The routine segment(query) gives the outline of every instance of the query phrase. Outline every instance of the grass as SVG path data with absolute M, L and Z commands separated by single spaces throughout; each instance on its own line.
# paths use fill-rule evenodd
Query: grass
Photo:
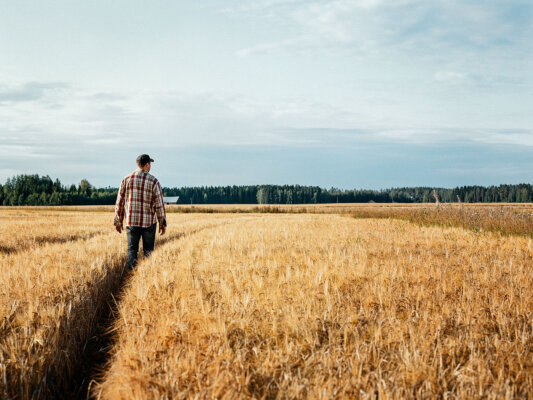
M 421 225 L 436 225 L 446 227 L 454 226 L 472 230 L 476 232 L 484 231 L 495 232 L 507 235 L 520 235 L 533 237 L 533 208 L 529 208 L 529 205 L 472 205 L 442 204 L 438 207 L 434 206 L 403 208 L 398 207 L 360 208 L 353 213 L 354 218 L 392 218 L 406 220 Z

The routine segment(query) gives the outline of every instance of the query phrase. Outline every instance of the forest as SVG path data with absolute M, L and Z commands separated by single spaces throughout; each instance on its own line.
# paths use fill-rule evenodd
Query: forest
M 466 186 L 451 188 L 417 187 L 406 187 L 377 190 L 359 189 L 346 190 L 334 188 L 327 189 L 316 186 L 286 185 L 251 185 L 180 187 L 163 187 L 163 195 L 168 196 L 178 196 L 182 204 L 299 204 L 322 203 L 417 203 L 434 202 L 433 190 L 435 190 L 441 202 L 463 202 L 467 203 L 492 202 L 533 202 L 533 185 L 524 183 L 513 185 L 504 184 L 497 186 Z M 115 203 L 117 188 L 112 187 L 96 188 L 83 178 L 78 185 L 64 185 L 57 179 L 34 174 L 32 175 L 18 175 L 8 179 L 4 184 L 0 184 L 0 204 L 5 206 L 38 205 L 111 205 Z

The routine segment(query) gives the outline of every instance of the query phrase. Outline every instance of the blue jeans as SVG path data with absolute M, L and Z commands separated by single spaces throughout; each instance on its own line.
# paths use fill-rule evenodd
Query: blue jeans
M 127 262 L 128 268 L 133 269 L 137 264 L 137 256 L 139 249 L 139 243 L 142 236 L 143 248 L 143 252 L 145 257 L 149 255 L 154 250 L 156 229 L 157 224 L 156 223 L 151 226 L 145 228 L 141 227 L 129 226 L 126 227 L 127 237 Z

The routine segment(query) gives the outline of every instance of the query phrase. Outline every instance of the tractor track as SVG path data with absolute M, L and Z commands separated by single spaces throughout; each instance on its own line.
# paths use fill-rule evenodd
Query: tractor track
M 73 371 L 71 380 L 61 393 L 52 393 L 52 398 L 64 398 L 85 400 L 91 398 L 91 388 L 93 384 L 102 378 L 111 360 L 113 347 L 117 339 L 114 329 L 115 323 L 118 317 L 121 299 L 126 293 L 128 283 L 133 277 L 137 268 L 142 268 L 143 263 L 140 259 L 136 269 L 130 270 L 125 266 L 125 256 L 122 261 L 123 267 L 119 278 L 107 297 L 105 306 L 98 310 L 93 330 L 86 341 L 80 344 L 80 355 Z M 225 222 L 223 223 L 213 224 L 187 232 L 181 232 L 176 235 L 164 237 L 156 241 L 156 251 L 161 247 L 192 236 L 203 231 L 230 224 L 233 222 Z

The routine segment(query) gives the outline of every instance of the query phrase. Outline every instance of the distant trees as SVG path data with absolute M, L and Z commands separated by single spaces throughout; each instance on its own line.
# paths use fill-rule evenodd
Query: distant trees
M 533 202 L 533 186 L 528 184 L 519 185 L 505 185 L 485 187 L 479 186 L 466 186 L 449 189 L 428 187 L 400 188 L 395 188 L 380 190 L 341 190 L 336 188 L 326 189 L 314 186 L 284 185 L 225 186 L 221 187 L 204 186 L 200 187 L 165 188 L 165 194 L 169 196 L 180 196 L 184 204 L 295 204 L 318 203 L 364 203 L 372 201 L 379 203 L 417 203 L 434 202 L 433 191 L 434 189 L 441 202 L 455 202 L 459 199 L 463 202 Z
M 257 192 L 256 196 L 258 205 L 259 204 L 268 204 L 269 202 L 268 190 L 265 188 L 260 188 Z
M 84 195 L 89 196 L 91 195 L 91 185 L 86 179 L 82 179 L 79 186 L 78 191 L 80 193 Z
M 100 189 L 94 189 L 90 183 L 85 179 L 81 181 L 78 187 L 72 184 L 69 188 L 62 186 L 57 178 L 54 182 L 49 176 L 29 175 L 19 175 L 12 178 L 8 179 L 4 185 L 0 185 L 0 204 L 8 206 L 25 205 L 60 205 L 113 204 L 116 197 L 116 189 L 112 188 Z
M 319 203 L 364 203 L 372 201 L 378 203 L 389 203 L 393 202 L 410 203 L 434 202 L 432 194 L 434 189 L 441 202 L 510 202 L 533 202 L 533 186 L 528 184 L 483 187 L 479 186 L 466 186 L 449 189 L 428 187 L 396 188 L 381 190 L 366 190 L 362 189 L 344 190 L 334 188 L 326 189 L 315 186 L 285 185 L 211 186 L 171 188 L 162 188 L 165 196 L 179 196 L 184 204 L 296 204 Z M 94 188 L 87 179 L 82 179 L 78 185 L 63 186 L 57 178 L 54 182 L 49 176 L 29 175 L 19 175 L 7 180 L 0 188 L 0 204 L 9 206 L 22 205 L 57 205 L 114 204 L 118 188 Z

